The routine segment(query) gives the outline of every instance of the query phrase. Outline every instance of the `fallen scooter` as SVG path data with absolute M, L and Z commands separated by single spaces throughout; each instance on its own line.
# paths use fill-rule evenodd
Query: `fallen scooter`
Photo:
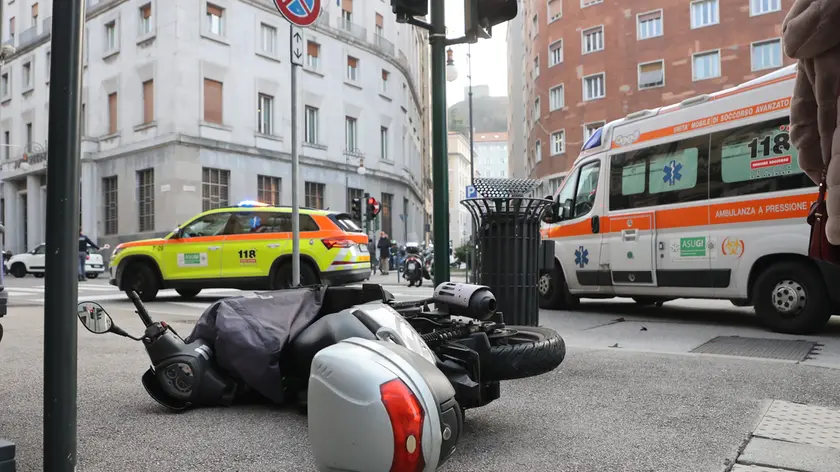
M 554 370 L 565 358 L 565 345 L 558 333 L 546 328 L 505 326 L 496 310 L 496 299 L 487 287 L 447 282 L 437 287 L 431 299 L 399 303 L 379 285 L 366 284 L 361 287 L 309 287 L 223 299 L 211 305 L 185 340 L 166 322 L 152 320 L 136 293 L 128 294 L 146 328 L 142 337 L 133 337 L 117 326 L 99 303 L 81 302 L 77 313 L 84 327 L 96 334 L 111 332 L 143 342 L 152 364 L 140 379 L 149 396 L 175 412 L 202 406 L 223 406 L 259 398 L 277 403 L 308 402 L 311 443 L 320 469 L 374 472 L 390 470 L 434 470 L 451 454 L 460 431 L 464 410 L 485 405 L 500 397 L 499 381 L 534 376 Z M 287 330 L 288 340 L 275 354 L 233 343 L 229 321 L 254 317 L 260 326 L 288 315 L 287 311 L 298 313 L 287 325 L 304 324 L 298 333 Z M 349 454 L 341 445 L 367 452 L 364 441 L 370 441 L 370 450 L 382 449 L 382 435 L 392 437 L 388 444 L 415 444 L 388 457 Z M 426 466 L 392 469 L 391 464 L 418 464 L 418 450 Z M 284 304 L 300 294 L 302 302 Z M 311 320 L 300 314 L 308 309 L 313 313 Z M 271 307 L 261 314 L 257 307 Z M 214 339 L 216 346 L 202 339 Z M 376 423 L 387 420 L 387 427 Z M 268 339 L 265 344 L 278 345 Z

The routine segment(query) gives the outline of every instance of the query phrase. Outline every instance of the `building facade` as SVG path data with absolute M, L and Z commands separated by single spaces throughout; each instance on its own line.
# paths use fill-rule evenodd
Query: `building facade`
M 499 133 L 474 133 L 473 140 L 475 158 L 474 163 L 475 170 L 480 173 L 481 178 L 509 178 L 508 151 L 508 133 L 497 132 Z
M 524 50 L 508 46 L 510 69 L 523 71 L 524 83 L 509 80 L 511 109 L 523 110 L 522 116 L 511 115 L 511 129 L 522 128 L 511 132 L 511 168 L 520 169 L 528 176 L 542 178 L 545 193 L 555 190 L 576 158 L 581 147 L 590 134 L 606 122 L 623 117 L 630 113 L 675 103 L 699 94 L 710 93 L 750 80 L 793 62 L 782 53 L 781 24 L 794 0 L 635 0 L 631 2 L 616 0 L 523 0 L 521 14 L 522 28 L 509 30 L 508 44 L 521 40 Z M 526 154 L 512 154 L 522 143 L 526 146 Z
M 291 203 L 290 163 L 292 123 L 290 108 L 289 26 L 269 0 L 88 0 L 83 62 L 81 184 L 81 218 L 83 230 L 102 245 L 164 234 L 201 211 L 251 199 L 286 205 Z M 427 107 L 427 38 L 421 30 L 396 23 L 388 5 L 374 0 L 342 0 L 339 5 L 327 2 L 316 24 L 305 30 L 305 58 L 299 76 L 297 128 L 301 162 L 299 200 L 304 206 L 345 211 L 353 199 L 367 192 L 381 201 L 383 208 L 375 226 L 397 236 L 409 230 L 421 233 L 426 217 Z M 46 157 L 49 107 L 50 1 L 20 0 L 4 5 L 2 37 L 18 49 L 0 70 L 0 133 L 4 152 L 0 164 L 6 247 L 18 253 L 42 242 L 45 229 Z
M 471 217 L 469 212 L 460 202 L 466 198 L 466 186 L 471 184 L 470 171 L 470 149 L 468 140 L 462 133 L 449 132 L 447 145 L 448 153 L 449 206 L 449 234 L 453 250 L 467 242 L 471 234 Z

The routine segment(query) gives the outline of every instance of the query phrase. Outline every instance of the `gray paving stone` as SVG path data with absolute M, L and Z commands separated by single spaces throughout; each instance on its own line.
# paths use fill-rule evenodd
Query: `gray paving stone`
M 775 399 L 753 434 L 757 437 L 810 445 L 840 449 L 840 409 L 794 403 Z M 840 466 L 836 469 L 840 471 Z
M 766 467 L 772 467 L 802 472 L 837 472 L 840 461 L 840 450 L 832 448 L 786 442 L 754 437 L 749 443 L 737 461 L 741 465 L 758 465 Z

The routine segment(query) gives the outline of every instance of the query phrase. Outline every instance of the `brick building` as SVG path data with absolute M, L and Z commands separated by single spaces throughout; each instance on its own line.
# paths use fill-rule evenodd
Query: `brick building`
M 781 24 L 793 0 L 530 0 L 522 0 L 520 11 L 522 27 L 508 32 L 508 42 L 523 41 L 524 47 L 509 46 L 509 66 L 521 70 L 525 80 L 518 82 L 519 90 L 509 90 L 510 110 L 519 107 L 527 112 L 519 114 L 520 126 L 510 118 L 510 149 L 527 149 L 526 155 L 510 156 L 511 173 L 517 173 L 515 167 L 525 175 L 541 178 L 549 187 L 555 187 L 574 161 L 582 144 L 591 132 L 608 121 L 620 118 L 632 112 L 675 103 L 695 95 L 714 92 L 760 76 L 792 62 L 784 56 L 781 45 Z

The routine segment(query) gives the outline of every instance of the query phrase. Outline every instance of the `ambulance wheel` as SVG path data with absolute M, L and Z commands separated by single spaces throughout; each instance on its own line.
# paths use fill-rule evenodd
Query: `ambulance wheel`
M 825 326 L 832 314 L 830 298 L 823 280 L 817 269 L 799 262 L 787 261 L 773 264 L 760 275 L 755 282 L 753 293 L 754 308 L 762 324 L 773 331 L 788 334 L 810 334 L 818 331 Z
M 201 289 L 176 289 L 176 291 L 179 295 L 182 298 L 187 299 L 191 299 L 196 297 L 201 291 Z
M 123 278 L 123 286 L 125 291 L 133 291 L 137 293 L 142 302 L 149 302 L 155 300 L 159 290 L 159 284 L 156 275 L 151 267 L 146 262 L 135 262 L 126 268 Z
M 566 348 L 564 340 L 555 330 L 542 327 L 520 326 L 510 325 L 490 335 L 490 362 L 486 365 L 482 364 L 481 377 L 482 381 L 496 381 L 520 379 L 539 375 L 552 371 L 562 363 L 566 354 Z
M 561 269 L 556 263 L 553 270 L 542 272 L 538 281 L 539 305 L 541 309 L 564 310 L 572 309 L 579 305 L 580 299 L 570 293 Z

